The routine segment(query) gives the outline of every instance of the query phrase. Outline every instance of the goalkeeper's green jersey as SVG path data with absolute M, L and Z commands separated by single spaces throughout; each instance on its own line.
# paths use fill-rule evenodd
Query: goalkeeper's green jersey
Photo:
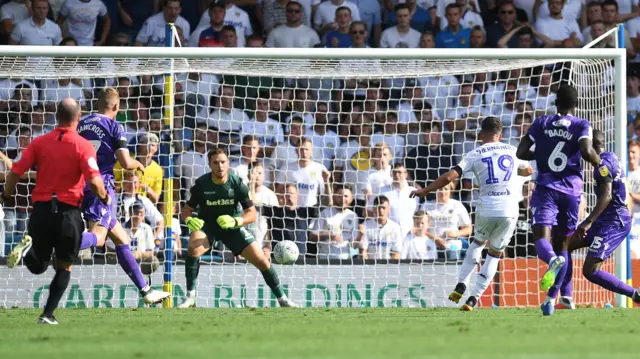
M 227 182 L 224 184 L 214 184 L 211 172 L 203 175 L 196 180 L 190 190 L 190 196 L 187 202 L 188 205 L 196 210 L 199 218 L 205 222 L 203 230 L 222 231 L 217 222 L 217 218 L 222 215 L 241 216 L 242 210 L 253 206 L 247 185 L 243 183 L 242 179 L 235 174 L 229 173 Z

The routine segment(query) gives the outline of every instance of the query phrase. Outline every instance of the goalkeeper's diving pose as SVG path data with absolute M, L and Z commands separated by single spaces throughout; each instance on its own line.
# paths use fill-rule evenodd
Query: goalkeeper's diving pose
M 216 148 L 208 152 L 208 159 L 211 172 L 203 175 L 196 180 L 190 190 L 190 196 L 182 211 L 182 217 L 191 232 L 188 247 L 188 255 L 185 261 L 185 271 L 188 293 L 185 301 L 178 308 L 196 307 L 196 283 L 199 271 L 199 257 L 209 251 L 215 239 L 221 241 L 233 254 L 242 256 L 259 269 L 266 283 L 274 293 L 281 307 L 297 307 L 284 293 L 276 272 L 251 233 L 242 226 L 256 221 L 256 209 L 249 195 L 249 190 L 240 177 L 229 172 L 229 160 L 225 151 L 221 148 Z M 238 204 L 242 206 L 243 212 L 239 211 Z M 198 212 L 197 218 L 193 211 Z

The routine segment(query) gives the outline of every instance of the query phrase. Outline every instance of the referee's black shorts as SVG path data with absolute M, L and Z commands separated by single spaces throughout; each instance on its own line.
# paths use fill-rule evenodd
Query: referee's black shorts
M 35 202 L 28 224 L 28 232 L 33 241 L 33 248 L 37 258 L 42 261 L 49 261 L 55 248 L 56 259 L 62 261 L 73 262 L 77 258 L 84 228 L 84 223 L 81 214 L 80 208 L 60 202 L 56 202 L 57 214 L 51 200 L 47 202 Z

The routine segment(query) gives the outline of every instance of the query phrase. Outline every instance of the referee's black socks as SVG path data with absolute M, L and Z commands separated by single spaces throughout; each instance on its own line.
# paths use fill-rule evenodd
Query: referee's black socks
M 47 269 L 49 262 L 47 261 L 42 261 L 38 259 L 32 246 L 32 248 L 24 255 L 23 260 L 24 265 L 28 268 L 31 273 L 38 275 L 44 273 Z
M 43 315 L 47 317 L 51 317 L 54 311 L 57 307 L 61 298 L 67 287 L 70 280 L 70 271 L 62 269 L 57 269 L 54 277 L 49 288 L 49 296 L 46 303 L 44 310 Z

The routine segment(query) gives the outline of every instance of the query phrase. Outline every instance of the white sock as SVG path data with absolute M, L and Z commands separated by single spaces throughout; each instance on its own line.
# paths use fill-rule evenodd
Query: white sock
M 461 266 L 459 276 L 459 283 L 463 283 L 466 285 L 468 285 L 472 272 L 476 269 L 481 257 L 484 245 L 479 245 L 474 241 L 472 241 L 467 250 L 465 258 Z
M 500 258 L 487 254 L 485 261 L 483 265 L 480 270 L 477 280 L 475 288 L 471 295 L 479 298 L 484 292 L 488 287 L 493 279 L 497 271 L 500 260 Z
M 188 297 L 195 297 L 196 295 L 196 291 L 194 290 L 190 290 L 192 291 L 188 291 L 187 294 Z
M 284 296 L 277 298 L 277 299 L 279 302 L 288 300 L 288 297 L 286 295 L 282 295 Z

